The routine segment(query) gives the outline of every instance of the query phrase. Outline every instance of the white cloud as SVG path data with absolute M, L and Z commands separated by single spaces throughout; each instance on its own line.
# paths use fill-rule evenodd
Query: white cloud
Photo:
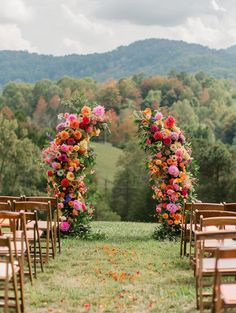
M 35 50 L 28 41 L 23 39 L 22 36 L 21 32 L 17 26 L 16 25 L 8 24 L 3 24 L 5 25 L 0 25 L 0 49 L 3 50 L 22 50 L 35 51 Z
M 5 22 L 9 23 L 10 22 L 23 22 L 23 23 L 28 21 L 33 17 L 33 13 L 31 7 L 27 7 L 23 1 L 21 0 L 1 0 L 0 20 L 1 23 Z

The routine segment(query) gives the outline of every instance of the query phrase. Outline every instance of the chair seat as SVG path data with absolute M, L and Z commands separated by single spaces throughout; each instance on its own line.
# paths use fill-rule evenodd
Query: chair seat
M 13 273 L 12 272 L 12 267 L 10 263 L 2 262 L 0 262 L 0 280 L 4 280 L 8 278 L 9 279 L 11 278 Z M 16 274 L 20 269 L 19 265 L 17 261 L 15 261 L 14 263 L 14 267 Z M 7 273 L 7 269 L 8 271 L 8 276 Z
M 221 293 L 221 297 L 225 304 L 228 305 L 236 305 L 236 284 L 222 284 L 220 287 Z
M 8 247 L 0 247 L 0 255 L 7 255 L 9 254 L 9 250 Z M 16 249 L 18 253 L 21 253 L 22 246 L 22 242 L 20 241 L 16 241 Z M 15 252 L 15 246 L 13 242 L 11 242 L 11 245 L 13 253 Z M 26 245 L 24 241 L 23 243 L 23 252 L 27 251 L 26 250 Z M 11 237 L 11 234 L 5 234 L 2 236 L 7 237 Z
M 231 258 L 227 259 L 219 259 L 218 264 L 218 270 L 222 273 L 235 273 L 236 271 L 236 258 Z M 202 269 L 203 273 L 205 274 L 210 273 L 214 273 L 215 271 L 215 265 L 216 259 L 214 258 L 203 258 Z
M 38 221 L 38 226 L 40 230 L 46 231 L 47 229 L 47 221 Z M 26 227 L 29 229 L 33 229 L 34 227 L 35 222 L 33 221 L 29 221 L 31 222 L 27 223 Z M 52 223 L 52 227 L 55 227 L 55 223 L 53 221 Z
M 34 239 L 34 231 L 32 230 L 27 230 L 27 237 L 29 241 L 34 241 L 35 237 Z M 21 239 L 22 233 L 24 231 L 19 230 L 15 232 L 15 236 L 17 240 Z M 6 233 L 8 234 L 4 234 L 10 237 L 11 238 L 13 238 L 13 234 L 11 233 Z M 41 237 L 43 233 L 43 231 L 41 230 L 39 230 L 39 236 Z M 37 236 L 37 232 L 36 235 Z M 37 239 L 37 237 L 35 238 Z

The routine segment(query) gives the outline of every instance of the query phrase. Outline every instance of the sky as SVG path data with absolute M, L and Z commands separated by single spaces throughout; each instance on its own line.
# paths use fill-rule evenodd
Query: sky
M 198 43 L 215 49 L 226 48 L 236 44 L 236 0 L 0 0 L 0 50 L 25 50 L 42 54 L 64 55 L 71 54 L 87 54 L 97 52 L 110 51 L 122 45 L 127 45 L 135 41 L 150 38 L 163 38 L 181 40 L 192 43 Z

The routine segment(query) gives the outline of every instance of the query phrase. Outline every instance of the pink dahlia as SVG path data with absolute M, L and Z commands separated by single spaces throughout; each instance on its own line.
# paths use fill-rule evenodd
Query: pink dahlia
M 93 113 L 97 116 L 98 116 L 102 117 L 105 113 L 105 108 L 103 106 L 99 105 L 95 107 L 94 106 Z
M 168 170 L 168 173 L 173 176 L 176 177 L 179 175 L 179 170 L 175 165 L 171 165 Z

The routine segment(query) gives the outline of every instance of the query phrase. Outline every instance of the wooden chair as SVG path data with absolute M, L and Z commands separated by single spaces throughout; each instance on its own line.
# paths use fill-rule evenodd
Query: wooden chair
M 222 309 L 236 307 L 236 283 L 235 279 L 236 275 L 236 248 L 234 249 L 219 248 L 216 252 L 215 270 L 214 277 L 213 301 L 212 310 L 213 313 L 220 313 Z M 223 276 L 227 275 L 234 276 L 234 282 L 228 280 L 223 282 Z
M 25 273 L 29 274 L 29 275 L 31 283 L 33 282 L 32 261 L 31 260 L 29 244 L 25 224 L 26 226 L 24 215 L 18 212 L 2 212 L 4 211 L 0 212 L 0 220 L 8 220 L 9 222 L 9 226 L 3 225 L 5 226 L 1 228 L 1 232 L 2 236 L 12 238 L 15 245 L 14 247 L 14 251 L 17 256 L 23 254 L 22 258 L 23 257 L 25 257 L 27 261 L 28 265 L 28 272 Z M 0 255 L 4 255 L 5 251 L 0 250 Z M 23 251 L 22 249 L 22 245 L 21 241 L 23 240 Z
M 193 213 L 193 226 L 192 231 L 193 235 L 196 231 L 217 231 L 218 227 L 215 225 L 214 224 L 212 225 L 205 226 L 203 230 L 203 226 L 201 223 L 202 219 L 213 217 L 236 217 L 236 213 L 234 212 L 225 211 L 213 210 L 208 211 L 202 210 L 195 210 Z M 195 268 L 195 252 L 191 255 L 190 256 L 190 263 L 193 268 Z M 193 251 L 195 251 L 194 240 L 192 240 L 192 243 Z
M 187 250 L 187 243 L 189 242 L 190 238 L 190 216 L 192 205 L 192 203 L 185 203 L 182 212 L 181 227 L 181 231 L 180 250 L 180 256 L 186 256 Z
M 200 308 L 200 312 L 203 312 L 204 307 L 211 306 L 212 302 L 212 295 L 213 279 L 215 268 L 215 259 L 214 255 L 216 250 L 220 247 L 226 247 L 236 248 L 236 241 L 232 239 L 236 239 L 236 229 L 231 231 L 226 230 L 210 231 L 211 232 L 197 231 L 195 233 L 196 246 L 195 248 L 196 266 L 195 270 L 196 288 L 196 298 L 197 308 Z
M 15 308 L 16 313 L 24 312 L 24 295 L 23 276 L 23 272 L 22 268 L 21 259 L 17 258 L 12 249 L 11 239 L 9 237 L 7 238 L 0 237 L 0 248 L 7 252 L 1 256 L 0 263 L 0 280 L 3 286 L 3 293 L 0 297 L 4 301 L 0 301 L 0 307 L 4 308 L 4 313 L 9 312 L 9 308 Z M 12 288 L 13 292 L 10 294 Z
M 58 197 L 37 196 L 25 196 L 25 201 L 42 202 L 46 202 L 50 201 L 51 203 L 52 210 L 53 222 L 52 221 L 54 232 L 53 230 L 54 237 L 54 239 L 55 255 L 58 247 L 58 252 L 61 253 L 61 242 L 60 223 L 60 212 L 58 208 Z
M 38 227 L 40 231 L 43 231 L 44 235 L 45 236 L 41 236 L 41 248 L 43 252 L 45 249 L 45 253 L 42 253 L 44 257 L 45 262 L 47 263 L 50 255 L 54 258 L 55 254 L 54 249 L 54 239 L 52 219 L 51 203 L 50 201 L 46 202 L 21 201 L 19 202 L 13 201 L 14 206 L 14 210 L 17 212 L 22 211 L 29 212 L 33 212 L 36 210 L 38 214 Z M 32 231 L 35 227 L 35 221 L 30 221 L 26 226 L 27 230 L 31 229 Z
M 190 237 L 189 242 L 190 240 L 189 249 L 189 254 L 190 264 L 192 264 L 193 251 L 194 247 L 194 229 L 195 225 L 194 220 L 194 215 L 196 210 L 201 211 L 223 211 L 224 209 L 224 205 L 220 203 L 192 203 L 190 218 Z
M 225 203 L 224 201 L 223 205 L 224 203 L 224 210 L 236 212 L 236 203 Z

